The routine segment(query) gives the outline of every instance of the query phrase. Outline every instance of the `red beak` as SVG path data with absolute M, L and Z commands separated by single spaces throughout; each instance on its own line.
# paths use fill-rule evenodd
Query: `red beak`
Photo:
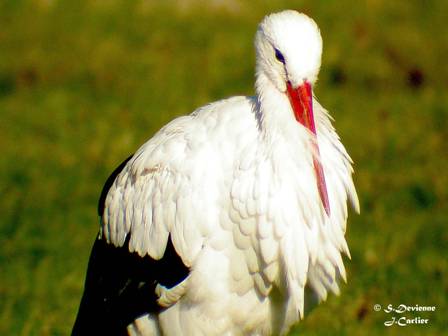
M 312 145 L 314 147 L 313 164 L 317 182 L 317 186 L 320 197 L 326 213 L 330 217 L 330 206 L 328 196 L 323 168 L 321 162 L 319 149 L 317 141 L 316 131 L 313 112 L 312 97 L 312 89 L 310 83 L 306 82 L 294 89 L 289 81 L 287 83 L 287 94 L 295 116 L 296 120 L 313 133 L 315 138 Z

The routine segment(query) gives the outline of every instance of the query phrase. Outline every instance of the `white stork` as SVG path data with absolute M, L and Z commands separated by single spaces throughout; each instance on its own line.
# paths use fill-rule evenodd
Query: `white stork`
M 338 280 L 346 276 L 341 254 L 350 255 L 345 238 L 348 199 L 359 213 L 359 204 L 352 178 L 352 162 L 333 127 L 328 112 L 313 98 L 312 89 L 316 82 L 321 62 L 322 40 L 316 23 L 304 14 L 288 10 L 265 17 L 259 26 L 255 38 L 256 60 L 256 95 L 252 97 L 239 96 L 214 102 L 169 123 L 117 168 L 105 184 L 99 203 L 101 226 L 90 257 L 85 288 L 73 334 L 191 335 L 283 335 L 303 317 L 305 308 L 315 300 L 325 300 L 328 292 L 339 293 Z

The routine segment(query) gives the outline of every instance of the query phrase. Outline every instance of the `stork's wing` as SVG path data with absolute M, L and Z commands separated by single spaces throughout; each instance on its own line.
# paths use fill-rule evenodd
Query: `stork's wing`
M 149 256 L 141 257 L 136 253 L 129 253 L 129 235 L 122 246 L 115 246 L 99 236 L 95 241 L 91 254 L 88 267 L 84 291 L 79 310 L 72 333 L 74 335 L 100 334 L 115 335 L 127 335 L 126 328 L 132 321 L 145 314 L 158 312 L 163 308 L 160 302 L 160 298 L 156 293 L 157 285 L 170 289 L 183 281 L 188 275 L 189 271 L 175 251 L 170 238 L 168 242 L 163 257 L 158 261 Z M 118 166 L 106 181 L 101 194 L 98 206 L 100 216 L 103 212 L 107 195 L 116 178 L 122 171 L 132 156 Z

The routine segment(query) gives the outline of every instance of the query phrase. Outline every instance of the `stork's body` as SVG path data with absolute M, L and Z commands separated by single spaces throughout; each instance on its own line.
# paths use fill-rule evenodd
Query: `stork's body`
M 346 275 L 340 252 L 349 253 L 344 236 L 349 198 L 358 210 L 358 202 L 351 176 L 351 161 L 333 128 L 326 111 L 300 88 L 309 87 L 315 82 L 320 63 L 321 42 L 319 32 L 312 20 L 296 12 L 286 11 L 266 18 L 260 26 L 256 36 L 257 59 L 256 97 L 235 97 L 207 105 L 187 116 L 176 119 L 163 128 L 127 161 L 107 188 L 101 210 L 102 224 L 97 244 L 126 251 L 135 258 L 147 259 L 149 295 L 138 295 L 141 286 L 137 286 L 133 295 L 144 301 L 154 301 L 129 319 L 128 333 L 139 335 L 267 335 L 284 333 L 303 316 L 306 286 L 320 300 L 325 299 L 328 291 L 338 292 L 337 279 Z M 177 258 L 177 274 L 165 260 L 172 260 Z M 95 265 L 107 262 L 98 258 L 89 265 L 89 273 Z M 158 268 L 157 260 L 163 260 L 163 273 L 149 268 Z M 128 284 L 117 289 L 127 296 Z M 121 304 L 115 302 L 115 314 Z M 84 307 L 88 307 L 88 300 L 83 298 Z M 293 42 L 302 48 L 289 46 Z

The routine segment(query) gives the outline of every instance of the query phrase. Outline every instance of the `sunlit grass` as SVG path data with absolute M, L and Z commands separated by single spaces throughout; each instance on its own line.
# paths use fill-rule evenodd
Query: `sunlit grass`
M 284 8 L 303 9 L 319 23 L 324 40 L 324 56 L 321 75 L 316 91 L 320 101 L 335 116 L 337 129 L 356 164 L 356 180 L 362 208 L 361 216 L 351 215 L 347 236 L 353 259 L 346 262 L 349 278 L 340 297 L 330 296 L 327 302 L 313 310 L 297 328 L 297 334 L 398 335 L 442 334 L 447 325 L 448 261 L 447 205 L 448 199 L 448 120 L 446 90 L 448 83 L 446 24 L 444 17 L 448 9 L 443 1 L 412 2 L 286 1 L 259 3 L 233 1 L 229 4 L 180 3 L 171 2 L 162 6 L 150 1 L 101 1 L 83 2 L 31 0 L 0 2 L 0 149 L 1 198 L 0 205 L 0 335 L 56 335 L 69 333 L 80 299 L 88 255 L 97 229 L 96 203 L 103 183 L 112 169 L 169 120 L 210 101 L 237 94 L 252 94 L 254 58 L 252 41 L 257 22 L 267 13 Z M 387 314 L 372 311 L 374 304 L 436 305 L 437 312 L 421 315 L 430 319 L 428 326 L 384 327 Z

